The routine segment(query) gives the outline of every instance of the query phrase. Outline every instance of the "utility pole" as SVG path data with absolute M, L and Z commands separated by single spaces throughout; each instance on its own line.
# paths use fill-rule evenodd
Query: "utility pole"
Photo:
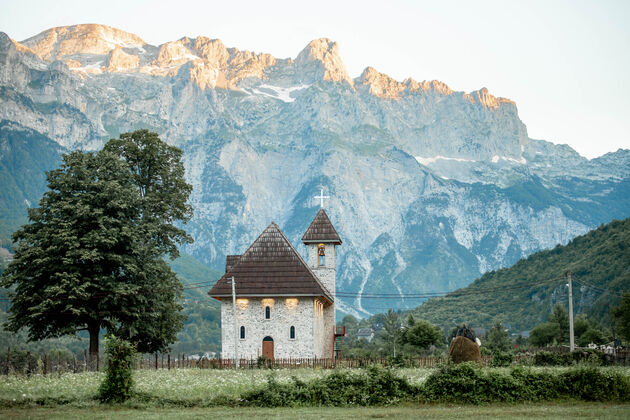
M 238 351 L 238 326 L 236 306 L 235 280 L 236 279 L 232 276 L 231 280 L 232 288 L 233 305 L 234 323 L 234 352 L 235 368 L 239 368 Z
M 575 348 L 574 339 L 573 311 L 573 305 L 572 282 L 572 272 L 568 270 L 567 274 L 568 280 L 569 302 L 569 323 L 570 323 L 569 327 L 570 331 L 569 330 L 570 336 L 570 351 L 573 352 Z

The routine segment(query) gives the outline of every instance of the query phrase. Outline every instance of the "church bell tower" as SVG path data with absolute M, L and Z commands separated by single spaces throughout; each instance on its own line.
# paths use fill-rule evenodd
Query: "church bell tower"
M 336 284 L 336 246 L 341 245 L 341 240 L 322 206 L 318 212 L 314 219 L 302 238 L 303 243 L 308 247 L 308 265 L 331 295 L 334 299 Z

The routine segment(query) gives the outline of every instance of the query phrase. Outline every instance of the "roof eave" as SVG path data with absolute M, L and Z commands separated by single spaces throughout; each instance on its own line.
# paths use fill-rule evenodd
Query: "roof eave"
M 337 240 L 338 239 L 328 239 L 324 240 L 308 239 L 302 239 L 303 244 L 322 243 L 331 243 L 337 245 L 341 245 L 342 243 L 341 239 Z
M 241 293 L 236 296 L 238 298 L 265 297 L 320 297 L 324 299 L 329 303 L 333 303 L 334 299 L 328 295 L 316 294 L 313 293 L 309 294 L 276 294 L 278 293 L 270 294 L 261 294 L 251 293 L 245 294 Z M 218 300 L 222 300 L 222 298 L 231 298 L 233 294 L 212 294 L 211 297 Z

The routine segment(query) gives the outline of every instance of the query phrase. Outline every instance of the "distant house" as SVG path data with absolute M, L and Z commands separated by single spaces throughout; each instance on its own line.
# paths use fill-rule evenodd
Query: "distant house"
M 359 340 L 363 339 L 369 342 L 374 338 L 374 330 L 371 328 L 360 328 L 358 331 L 357 335 L 357 339 Z
M 521 331 L 520 334 L 523 338 L 529 338 L 530 334 L 530 331 Z
M 486 337 L 487 332 L 485 328 L 478 327 L 480 328 L 473 328 L 473 330 L 476 336 L 479 337 Z

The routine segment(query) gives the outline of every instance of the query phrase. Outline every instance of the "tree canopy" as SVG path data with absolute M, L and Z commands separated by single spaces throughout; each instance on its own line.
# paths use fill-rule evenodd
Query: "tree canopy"
M 411 345 L 418 349 L 426 349 L 432 345 L 436 345 L 443 341 L 444 338 L 442 332 L 439 328 L 424 320 L 416 320 L 411 316 L 407 320 L 408 325 L 403 334 L 403 342 Z
M 109 141 L 101 151 L 94 153 L 77 151 L 63 156 L 62 167 L 47 174 L 48 188 L 37 208 L 29 209 L 29 222 L 13 235 L 18 245 L 14 258 L 2 275 L 2 286 L 15 288 L 11 294 L 11 311 L 7 327 L 14 332 L 27 326 L 31 340 L 74 334 L 79 330 L 87 330 L 90 335 L 90 354 L 98 353 L 98 335 L 101 328 L 134 342 L 140 351 L 150 352 L 164 349 L 174 341 L 183 324 L 183 317 L 180 313 L 181 284 L 163 258 L 178 256 L 177 245 L 193 240 L 175 222 L 187 222 L 193 212 L 186 202 L 192 188 L 183 179 L 184 171 L 179 150 L 162 142 L 155 133 L 140 130 Z
M 495 321 L 492 327 L 488 333 L 486 340 L 486 346 L 494 353 L 505 352 L 509 351 L 511 347 L 511 343 L 509 335 L 504 326 L 500 321 Z

